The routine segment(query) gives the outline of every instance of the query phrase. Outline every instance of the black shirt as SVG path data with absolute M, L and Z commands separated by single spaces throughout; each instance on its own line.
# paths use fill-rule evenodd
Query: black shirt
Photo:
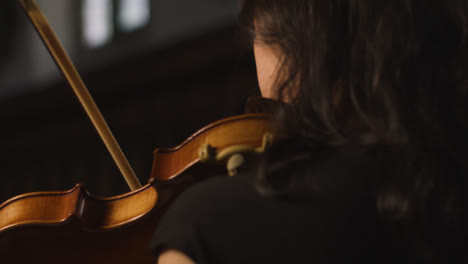
M 307 192 L 300 192 L 289 195 L 263 196 L 257 190 L 255 173 L 251 172 L 231 177 L 218 177 L 207 180 L 192 187 L 180 196 L 167 212 L 154 235 L 151 247 L 156 256 L 165 248 L 177 249 L 190 257 L 198 264 L 210 263 L 361 263 L 378 261 L 375 256 L 382 256 L 379 229 L 376 214 L 374 192 L 372 188 L 372 178 L 378 173 L 367 157 L 356 151 L 344 150 L 318 158 L 309 157 L 290 164 L 288 170 L 278 170 L 282 173 L 298 173 L 304 175 L 307 180 L 300 184 L 308 185 Z

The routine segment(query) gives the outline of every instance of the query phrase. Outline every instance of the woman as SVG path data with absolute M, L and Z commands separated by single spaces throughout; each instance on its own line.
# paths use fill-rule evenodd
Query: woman
M 154 236 L 152 248 L 161 263 L 331 263 L 357 262 L 388 263 L 467 263 L 467 199 L 464 193 L 467 187 L 467 148 L 466 96 L 468 89 L 468 2 L 460 0 L 398 0 L 386 1 L 362 0 L 248 0 L 243 5 L 243 19 L 252 31 L 260 87 L 264 96 L 287 102 L 289 106 L 277 113 L 277 123 L 289 134 L 289 139 L 276 145 L 256 171 L 229 178 L 225 177 L 209 180 L 195 186 L 182 195 L 169 210 Z

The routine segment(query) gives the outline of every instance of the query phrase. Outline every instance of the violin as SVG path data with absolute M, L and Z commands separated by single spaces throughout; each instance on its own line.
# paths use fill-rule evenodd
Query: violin
M 35 0 L 19 0 L 65 78 L 74 91 L 130 187 L 130 192 L 115 197 L 97 198 L 90 194 L 82 184 L 77 184 L 72 190 L 52 192 L 38 192 L 20 195 L 10 199 L 0 205 L 0 255 L 3 263 L 144 263 L 157 263 L 149 248 L 150 240 L 162 215 L 176 197 L 194 183 L 216 175 L 235 174 L 239 168 L 245 164 L 244 160 L 265 152 L 273 143 L 273 130 L 269 114 L 248 114 L 223 119 L 208 125 L 195 133 L 174 149 L 155 149 L 151 174 L 146 184 L 142 187 L 80 77 L 41 11 Z

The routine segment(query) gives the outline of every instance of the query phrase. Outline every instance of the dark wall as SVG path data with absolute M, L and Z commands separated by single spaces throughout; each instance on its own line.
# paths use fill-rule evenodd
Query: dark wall
M 142 183 L 146 182 L 149 176 L 152 159 L 152 152 L 155 148 L 174 146 L 201 127 L 220 118 L 242 113 L 245 97 L 258 94 L 253 59 L 250 53 L 241 48 L 236 29 L 227 28 L 186 41 L 162 50 L 151 51 L 92 72 L 83 73 L 83 77 L 108 123 Z M 128 188 L 110 157 L 71 91 L 65 82 L 61 81 L 46 87 L 39 87 L 32 93 L 0 101 L 0 180 L 0 200 L 4 201 L 12 196 L 28 192 L 71 189 L 78 182 L 85 183 L 92 194 L 102 197 L 128 192 Z
M 3 66 L 3 62 L 8 58 L 10 50 L 13 48 L 13 41 L 18 22 L 18 13 L 16 9 L 16 3 L 13 1 L 6 1 L 0 5 L 0 71 Z

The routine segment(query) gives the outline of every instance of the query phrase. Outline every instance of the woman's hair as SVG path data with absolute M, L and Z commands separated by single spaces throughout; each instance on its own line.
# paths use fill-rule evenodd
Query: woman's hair
M 447 256 L 466 239 L 467 180 L 468 148 L 467 100 L 468 84 L 468 1 L 460 0 L 246 0 L 243 4 L 242 18 L 254 41 L 262 42 L 271 46 L 280 58 L 281 63 L 274 91 L 280 100 L 286 98 L 291 102 L 291 113 L 279 121 L 290 135 L 325 146 L 357 145 L 381 153 L 384 170 L 378 176 L 378 187 L 376 201 L 377 210 L 383 221 L 393 228 L 398 237 L 419 249 L 420 255 L 436 261 L 438 256 Z

